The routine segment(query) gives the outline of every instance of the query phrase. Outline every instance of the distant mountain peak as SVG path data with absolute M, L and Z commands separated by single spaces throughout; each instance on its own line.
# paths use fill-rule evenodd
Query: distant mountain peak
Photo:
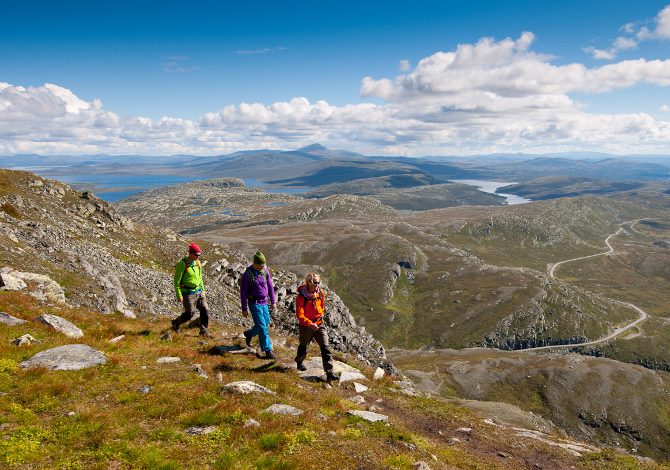
M 314 144 L 308 145 L 304 147 L 298 149 L 295 151 L 300 151 L 310 153 L 308 152 L 320 151 L 324 151 L 329 150 L 321 144 L 315 143 Z

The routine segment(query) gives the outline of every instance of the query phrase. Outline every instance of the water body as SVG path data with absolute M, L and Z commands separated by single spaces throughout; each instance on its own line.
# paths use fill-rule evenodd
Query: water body
M 449 180 L 453 182 L 474 186 L 481 191 L 487 193 L 495 194 L 506 198 L 506 205 L 514 205 L 527 203 L 532 201 L 530 199 L 524 198 L 516 195 L 496 192 L 498 188 L 518 183 L 510 182 L 502 182 L 479 180 Z

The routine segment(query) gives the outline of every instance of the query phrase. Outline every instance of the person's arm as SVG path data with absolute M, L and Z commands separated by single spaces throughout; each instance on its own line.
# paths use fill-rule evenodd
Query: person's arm
M 240 280 L 240 288 L 241 308 L 244 313 L 248 310 L 247 298 L 247 294 L 249 283 L 249 275 L 248 271 L 245 271 L 242 276 Z
M 199 269 L 200 277 L 200 281 L 199 288 L 203 291 L 201 292 L 205 293 L 205 289 L 203 277 L 203 269 L 202 263 L 198 260 Z
M 180 260 L 176 265 L 174 277 L 173 282 L 176 295 L 177 299 L 181 299 L 182 295 L 180 286 L 181 282 L 185 269 L 185 264 L 183 260 Z
M 302 295 L 298 294 L 296 297 L 296 315 L 300 322 L 308 325 L 311 324 L 311 320 L 306 317 L 305 312 L 305 300 Z
M 267 266 L 263 269 L 266 269 L 267 275 L 268 294 L 272 305 L 276 307 L 276 298 L 272 277 L 269 268 L 268 269 Z

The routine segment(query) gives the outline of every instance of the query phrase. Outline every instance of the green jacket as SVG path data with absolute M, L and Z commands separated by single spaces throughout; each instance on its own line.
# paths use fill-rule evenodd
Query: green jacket
M 177 298 L 183 298 L 182 289 L 189 290 L 193 290 L 202 289 L 203 293 L 205 290 L 202 275 L 202 267 L 199 260 L 191 261 L 186 257 L 177 262 L 174 278 L 174 286 Z

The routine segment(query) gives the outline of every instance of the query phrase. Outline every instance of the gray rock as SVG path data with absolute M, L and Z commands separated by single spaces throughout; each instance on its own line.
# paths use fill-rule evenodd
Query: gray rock
M 368 411 L 356 410 L 348 410 L 348 414 L 352 415 L 357 416 L 367 421 L 374 422 L 388 422 L 388 416 Z
M 366 386 L 357 382 L 354 382 L 353 384 L 356 393 L 362 393 L 370 389 Z
M 125 337 L 125 335 L 122 335 L 118 336 L 109 340 L 108 343 L 116 343 L 124 339 Z
M 217 430 L 217 426 L 211 425 L 209 426 L 194 426 L 189 428 L 185 430 L 185 433 L 191 435 L 204 435 L 209 434 Z
M 269 394 L 276 394 L 273 391 L 254 382 L 250 381 L 235 381 L 227 384 L 223 386 L 223 390 L 227 392 L 242 394 L 260 393 Z
M 263 411 L 274 414 L 297 416 L 302 415 L 303 411 L 289 405 L 281 404 L 274 404 Z
M 26 321 L 12 316 L 6 313 L 2 312 L 0 312 L 0 323 L 5 325 L 12 326 L 17 326 L 26 323 Z
M 472 434 L 473 429 L 468 427 L 462 427 L 455 430 L 458 432 L 470 435 L 471 434 Z
M 209 377 L 207 373 L 203 370 L 200 364 L 195 364 L 193 367 L 193 371 L 200 377 L 206 379 L 210 378 Z
M 27 285 L 23 280 L 7 272 L 0 272 L 0 290 L 7 290 L 16 291 L 26 289 Z
M 430 466 L 425 462 L 421 461 L 417 461 L 412 465 L 412 469 L 415 470 L 431 470 Z
M 165 357 L 161 357 L 156 360 L 157 365 L 158 364 L 173 363 L 179 362 L 182 360 L 178 357 L 171 357 L 167 356 Z
M 71 322 L 55 315 L 47 314 L 42 314 L 34 320 L 44 324 L 58 331 L 71 338 L 79 338 L 84 336 L 83 331 Z
M 15 271 L 10 268 L 4 267 L 0 273 L 4 287 L 0 287 L 0 290 L 24 290 L 27 286 L 27 282 L 36 285 L 35 289 L 30 291 L 31 295 L 40 300 L 55 302 L 60 303 L 65 303 L 65 295 L 64 291 L 60 285 L 48 276 L 39 274 Z
M 147 385 L 140 387 L 138 390 L 139 393 L 144 394 L 149 394 L 152 389 L 152 387 Z
M 27 346 L 38 342 L 38 340 L 29 334 L 24 335 L 17 338 L 12 341 L 12 344 L 18 346 L 22 346 L 26 345 Z
M 172 341 L 172 338 L 169 332 L 165 332 L 160 336 L 160 340 L 163 341 Z
M 71 344 L 57 347 L 43 351 L 37 354 L 30 359 L 21 363 L 20 367 L 26 369 L 43 367 L 52 370 L 78 370 L 88 368 L 108 362 L 105 354 L 87 345 L 79 344 Z
M 339 384 L 340 383 L 341 384 L 349 381 L 360 380 L 367 380 L 367 379 L 362 373 L 358 372 L 353 372 L 345 371 L 340 374 Z
M 243 427 L 259 427 L 261 426 L 259 422 L 251 418 L 250 418 L 244 423 Z
M 373 378 L 375 380 L 379 380 L 384 377 L 385 373 L 385 372 L 382 368 L 378 367 L 377 368 L 374 373 Z
M 365 403 L 365 399 L 364 397 L 360 395 L 357 395 L 349 399 L 349 401 L 355 404 L 361 405 Z

